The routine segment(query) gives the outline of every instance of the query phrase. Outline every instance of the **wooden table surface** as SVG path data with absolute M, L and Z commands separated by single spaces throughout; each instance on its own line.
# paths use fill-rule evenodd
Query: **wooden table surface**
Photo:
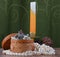
M 2 54 L 2 49 L 0 49 L 0 57 L 60 57 L 60 48 L 55 48 L 56 52 L 56 54 L 54 55 L 39 55 L 27 56 L 19 56 L 7 55 Z

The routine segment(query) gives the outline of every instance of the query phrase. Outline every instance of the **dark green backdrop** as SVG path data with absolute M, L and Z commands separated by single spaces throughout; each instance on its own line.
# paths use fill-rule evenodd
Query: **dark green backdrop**
M 36 1 L 37 3 L 37 31 L 36 35 L 40 36 L 40 39 L 45 36 L 47 36 L 51 37 L 54 42 L 54 46 L 56 47 L 60 47 L 60 0 L 0 0 L 0 45 L 2 40 L 7 34 L 11 33 L 16 32 L 21 29 L 19 28 L 22 28 L 25 33 L 29 33 L 29 12 L 30 14 L 29 9 L 30 7 L 29 6 L 31 1 Z

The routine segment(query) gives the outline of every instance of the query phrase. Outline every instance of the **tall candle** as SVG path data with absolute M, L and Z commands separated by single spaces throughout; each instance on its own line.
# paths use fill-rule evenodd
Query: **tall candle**
M 30 33 L 32 33 L 36 34 L 36 2 L 30 2 Z

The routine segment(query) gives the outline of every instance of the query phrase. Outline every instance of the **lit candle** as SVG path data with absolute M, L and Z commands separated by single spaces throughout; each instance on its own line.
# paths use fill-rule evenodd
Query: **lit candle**
M 30 33 L 32 33 L 36 34 L 36 2 L 30 2 Z

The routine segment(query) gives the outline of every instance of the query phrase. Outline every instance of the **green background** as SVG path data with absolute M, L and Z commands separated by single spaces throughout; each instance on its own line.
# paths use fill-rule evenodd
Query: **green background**
M 54 47 L 60 47 L 60 0 L 0 0 L 0 45 L 1 43 L 1 42 L 4 37 L 10 33 L 16 32 L 20 30 L 21 28 L 24 32 L 25 33 L 29 33 L 29 20 L 30 16 L 29 18 L 30 10 L 30 2 L 32 1 L 36 1 L 37 3 L 37 11 L 36 9 L 37 14 L 36 12 L 37 16 L 36 20 L 37 24 L 36 23 L 37 27 L 36 31 L 37 31 L 36 35 L 41 37 L 39 38 L 41 39 L 46 36 L 52 37 L 51 38 L 54 42 Z

